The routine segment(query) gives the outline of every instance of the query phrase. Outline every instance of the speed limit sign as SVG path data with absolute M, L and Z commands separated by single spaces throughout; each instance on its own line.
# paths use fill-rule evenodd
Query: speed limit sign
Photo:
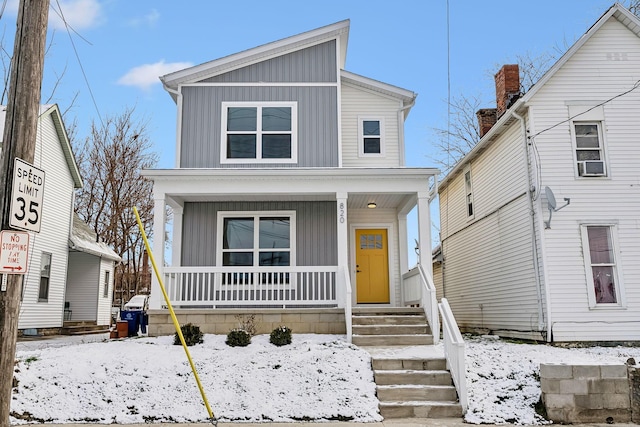
M 18 158 L 15 158 L 11 201 L 10 218 L 9 226 L 29 231 L 40 232 L 41 224 L 41 217 L 45 176 L 44 171 Z

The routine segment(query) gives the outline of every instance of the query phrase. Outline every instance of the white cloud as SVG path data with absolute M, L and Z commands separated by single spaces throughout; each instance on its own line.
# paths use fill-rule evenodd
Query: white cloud
M 191 67 L 193 64 L 186 62 L 167 63 L 163 60 L 152 64 L 145 64 L 133 68 L 120 78 L 117 83 L 121 85 L 138 87 L 144 90 L 148 90 L 151 86 L 160 82 L 159 77 L 185 68 Z
M 51 28 L 58 29 L 66 29 L 65 25 L 60 14 L 60 9 L 63 10 L 61 14 L 69 26 L 75 30 L 80 30 L 92 27 L 99 24 L 103 18 L 102 13 L 102 8 L 98 0 L 62 0 L 52 4 L 52 8 L 49 12 L 49 24 Z
M 133 27 L 137 27 L 145 25 L 150 27 L 155 25 L 160 18 L 160 14 L 157 9 L 152 9 L 149 13 L 140 18 L 136 18 L 129 21 L 129 25 Z

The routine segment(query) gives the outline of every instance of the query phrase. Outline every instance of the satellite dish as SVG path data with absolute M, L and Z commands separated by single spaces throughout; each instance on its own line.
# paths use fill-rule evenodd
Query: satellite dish
M 556 212 L 570 204 L 570 198 L 564 198 L 565 203 L 563 206 L 557 207 L 557 203 L 553 191 L 547 186 L 545 186 L 545 195 L 547 199 L 547 203 L 549 211 L 549 220 L 544 222 L 545 226 L 545 229 L 549 229 L 552 215 L 554 211 Z
M 557 204 L 552 190 L 547 186 L 545 186 L 545 193 L 547 200 L 548 205 L 552 210 L 556 210 Z

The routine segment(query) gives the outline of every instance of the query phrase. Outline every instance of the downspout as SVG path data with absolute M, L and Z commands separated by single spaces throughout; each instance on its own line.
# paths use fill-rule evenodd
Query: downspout
M 399 166 L 406 166 L 405 155 L 405 142 L 404 135 L 405 137 L 404 128 L 404 118 L 403 116 L 405 111 L 411 108 L 415 105 L 415 96 L 410 103 L 398 109 L 398 119 L 399 139 L 401 142 L 401 146 L 399 154 Z
M 538 307 L 538 332 L 544 331 L 545 323 L 542 299 L 542 285 L 540 279 L 540 267 L 535 229 L 535 223 L 533 195 L 534 190 L 530 174 L 529 166 L 530 162 L 526 126 L 525 119 L 514 111 L 510 114 L 519 121 L 523 140 L 523 145 L 525 168 L 524 167 L 527 185 L 527 197 L 529 204 L 529 211 L 531 220 L 529 225 L 531 237 L 533 260 L 534 265 Z M 550 341 L 551 332 L 547 331 L 546 337 L 547 341 Z
M 180 156 L 181 146 L 181 131 L 182 103 L 182 96 L 181 91 L 170 88 L 161 78 L 163 87 L 166 91 L 176 96 L 177 112 L 178 118 L 177 116 L 176 139 L 177 142 L 176 147 L 176 158 L 175 167 L 179 169 L 181 160 Z

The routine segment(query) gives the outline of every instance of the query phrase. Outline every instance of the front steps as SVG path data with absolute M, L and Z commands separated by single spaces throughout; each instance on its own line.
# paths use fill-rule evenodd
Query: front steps
M 433 338 L 422 309 L 406 308 L 354 308 L 352 321 L 353 325 L 353 343 L 372 353 L 372 366 L 377 389 L 380 413 L 385 419 L 394 418 L 461 418 L 463 414 L 451 376 L 446 367 L 446 361 L 441 351 L 433 346 Z
M 63 326 L 60 330 L 60 335 L 85 335 L 90 334 L 109 333 L 109 325 L 97 325 L 95 321 L 64 321 Z

